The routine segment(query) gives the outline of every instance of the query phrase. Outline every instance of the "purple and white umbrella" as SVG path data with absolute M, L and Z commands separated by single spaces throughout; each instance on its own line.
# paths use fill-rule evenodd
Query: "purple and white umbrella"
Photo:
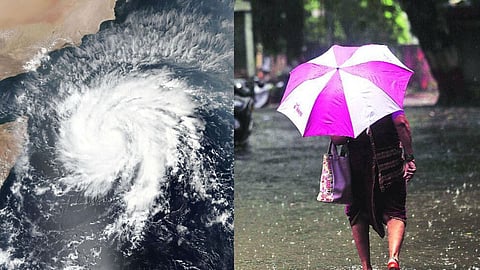
M 337 135 L 341 136 L 356 137 L 369 126 L 386 115 L 403 109 L 403 102 L 407 85 L 413 71 L 407 67 L 384 45 L 371 44 L 358 47 L 346 47 L 335 45 L 322 55 L 298 66 L 292 70 L 280 105 L 277 110 L 287 116 L 295 125 L 303 136 Z

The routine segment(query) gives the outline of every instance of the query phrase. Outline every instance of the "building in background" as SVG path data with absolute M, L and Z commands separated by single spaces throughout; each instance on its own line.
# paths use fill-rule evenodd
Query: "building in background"
M 249 78 L 255 76 L 255 57 L 254 46 L 253 27 L 251 6 L 250 2 L 240 0 L 236 0 L 234 8 L 234 40 L 235 46 L 234 59 L 234 77 Z

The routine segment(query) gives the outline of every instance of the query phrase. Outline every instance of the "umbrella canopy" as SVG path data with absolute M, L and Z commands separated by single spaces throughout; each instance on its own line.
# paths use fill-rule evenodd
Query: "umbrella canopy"
M 336 135 L 341 136 L 356 137 L 369 126 L 386 115 L 403 109 L 403 102 L 407 85 L 413 71 L 400 62 L 385 45 L 370 44 L 359 47 L 346 47 L 335 45 L 322 55 L 298 66 L 292 70 L 280 105 L 277 110 L 287 116 L 295 125 L 303 136 Z

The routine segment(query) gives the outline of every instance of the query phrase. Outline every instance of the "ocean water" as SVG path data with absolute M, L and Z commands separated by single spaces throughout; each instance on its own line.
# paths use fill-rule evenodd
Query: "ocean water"
M 0 269 L 233 269 L 233 119 L 231 81 L 233 70 L 233 1 L 117 1 L 116 20 L 103 23 L 98 33 L 84 37 L 81 45 L 43 54 L 33 61 L 39 62 L 27 72 L 0 82 L 0 122 L 9 121 L 20 116 L 28 117 L 28 138 L 25 149 L 0 192 Z

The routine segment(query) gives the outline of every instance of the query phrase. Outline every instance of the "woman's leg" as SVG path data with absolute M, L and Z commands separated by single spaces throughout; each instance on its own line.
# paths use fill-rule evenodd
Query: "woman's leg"
M 363 270 L 370 270 L 372 269 L 370 257 L 369 231 L 369 224 L 360 221 L 355 224 L 351 226 L 353 238 L 360 258 Z
M 403 240 L 405 229 L 405 225 L 404 221 L 398 219 L 392 218 L 387 222 L 388 237 L 389 249 L 389 257 L 398 260 Z

